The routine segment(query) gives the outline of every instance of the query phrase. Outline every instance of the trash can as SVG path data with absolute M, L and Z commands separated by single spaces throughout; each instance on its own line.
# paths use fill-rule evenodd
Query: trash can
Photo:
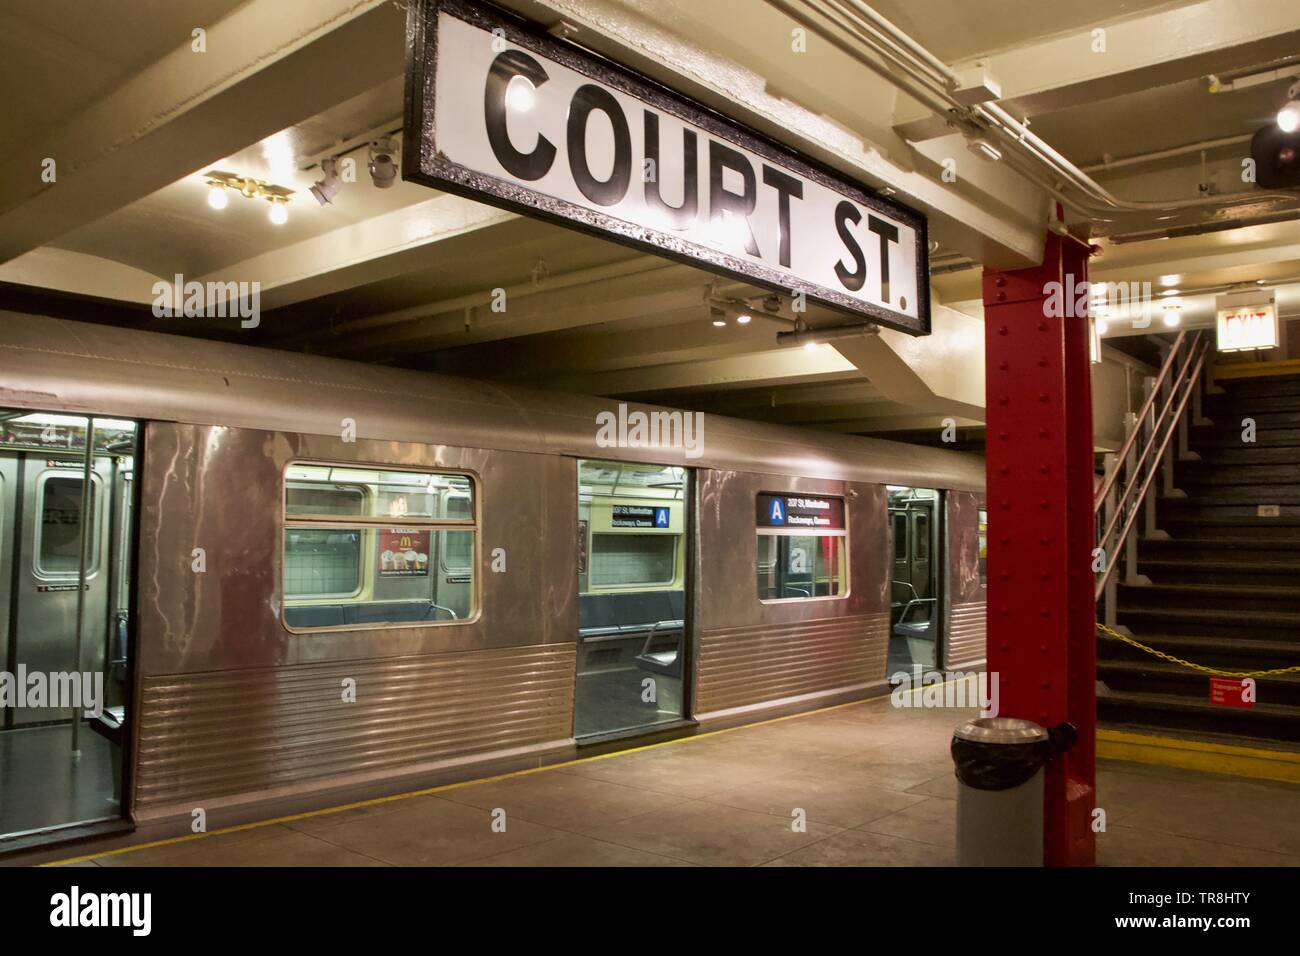
M 957 821 L 957 863 L 962 866 L 1041 866 L 1043 862 L 1043 824 L 1044 768 L 1053 750 L 1050 732 L 1034 722 L 1012 718 L 975 718 L 960 725 L 954 732 L 951 748 L 958 780 Z

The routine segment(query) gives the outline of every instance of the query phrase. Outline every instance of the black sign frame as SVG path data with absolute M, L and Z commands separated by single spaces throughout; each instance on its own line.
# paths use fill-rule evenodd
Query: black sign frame
M 639 73 L 548 34 L 511 12 L 462 0 L 411 0 L 408 11 L 402 178 L 586 233 L 783 294 L 798 294 L 835 310 L 919 337 L 931 333 L 928 220 L 919 212 L 882 196 L 824 165 Z M 916 232 L 917 319 L 720 251 L 691 243 L 687 253 L 680 237 L 634 224 L 454 163 L 438 150 L 435 118 L 438 15 L 443 12 L 488 31 L 499 30 L 509 42 L 535 52 L 780 165 L 841 194 L 864 207 L 905 223 Z

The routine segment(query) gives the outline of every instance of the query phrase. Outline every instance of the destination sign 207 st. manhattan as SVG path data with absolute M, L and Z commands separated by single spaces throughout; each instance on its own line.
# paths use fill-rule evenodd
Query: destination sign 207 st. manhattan
M 929 334 L 926 220 L 913 210 L 870 194 L 857 184 L 645 78 L 489 8 L 456 0 L 425 0 L 412 4 L 403 178 L 577 228 L 761 286 L 812 300 L 914 334 Z

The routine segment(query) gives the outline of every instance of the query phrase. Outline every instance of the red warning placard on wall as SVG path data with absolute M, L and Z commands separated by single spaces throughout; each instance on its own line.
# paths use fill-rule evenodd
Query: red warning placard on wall
M 430 531 L 425 530 L 403 529 L 387 529 L 379 533 L 378 574 L 383 577 L 427 576 L 429 572 Z
M 1237 708 L 1253 708 L 1255 704 L 1255 681 L 1251 678 L 1236 678 L 1210 677 L 1210 703 Z

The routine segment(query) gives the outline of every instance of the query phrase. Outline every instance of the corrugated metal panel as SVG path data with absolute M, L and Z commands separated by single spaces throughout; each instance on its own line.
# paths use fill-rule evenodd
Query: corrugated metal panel
M 141 688 L 136 808 L 204 799 L 564 740 L 571 736 L 576 644 L 552 644 L 418 657 L 296 665 L 287 667 L 146 677 Z M 343 702 L 343 680 L 356 681 L 356 703 Z
M 949 612 L 947 659 L 944 665 L 950 670 L 984 661 L 987 655 L 986 644 L 986 603 L 981 601 L 969 603 L 953 605 Z
M 702 715 L 744 706 L 884 680 L 888 641 L 888 614 L 870 614 L 807 622 L 743 626 L 706 630 L 700 636 L 697 675 L 697 714 Z

